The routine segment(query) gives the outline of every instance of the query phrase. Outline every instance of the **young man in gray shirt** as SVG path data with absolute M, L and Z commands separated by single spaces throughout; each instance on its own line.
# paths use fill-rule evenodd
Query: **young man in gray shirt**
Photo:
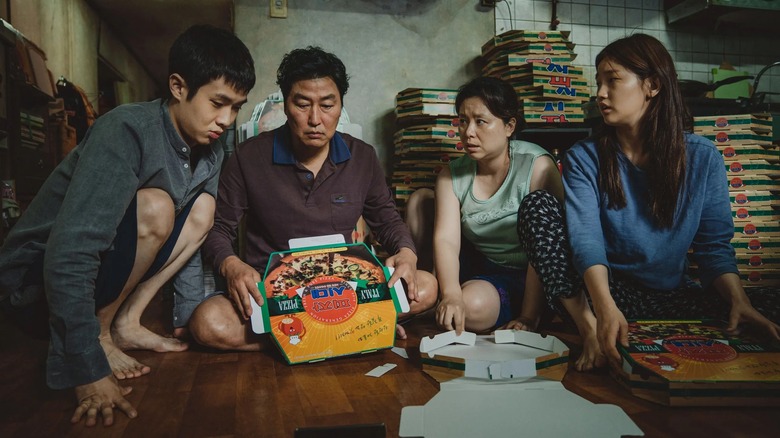
M 155 334 L 139 324 L 141 315 L 156 292 L 172 277 L 175 291 L 174 334 L 181 335 L 191 313 L 203 296 L 202 267 L 198 250 L 213 222 L 217 183 L 223 155 L 222 133 L 233 123 L 255 81 L 253 60 L 246 46 L 230 32 L 203 25 L 191 27 L 176 39 L 169 53 L 169 99 L 123 105 L 100 117 L 79 144 L 52 173 L 12 231 L 0 252 L 0 306 L 13 321 L 36 307 L 48 308 L 50 344 L 47 366 L 47 384 L 53 389 L 74 388 L 78 402 L 72 421 L 77 422 L 86 415 L 86 425 L 95 425 L 100 414 L 106 427 L 113 423 L 113 407 L 117 407 L 133 418 L 138 414 L 125 397 L 132 388 L 119 386 L 117 380 L 138 377 L 151 371 L 149 367 L 126 355 L 122 350 L 182 351 L 188 347 L 183 341 Z

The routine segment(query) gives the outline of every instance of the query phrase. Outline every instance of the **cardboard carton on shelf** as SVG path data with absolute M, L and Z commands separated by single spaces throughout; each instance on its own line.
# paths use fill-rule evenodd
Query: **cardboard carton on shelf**
M 728 177 L 731 177 L 745 175 L 766 175 L 772 177 L 776 177 L 780 176 L 780 164 L 772 164 L 765 160 L 738 160 L 736 161 L 729 161 L 725 163 Z
M 732 216 L 735 223 L 740 222 L 772 222 L 777 223 L 780 219 L 780 211 L 772 207 L 768 206 L 760 207 L 762 206 L 738 206 L 736 207 L 732 207 Z
M 730 145 L 734 146 L 739 145 L 753 145 L 772 146 L 772 135 L 758 134 L 751 132 L 747 133 L 743 132 L 733 132 L 721 131 L 719 132 L 702 132 L 698 134 L 712 141 L 717 146 L 721 146 Z
M 457 94 L 457 90 L 452 89 L 432 88 L 407 88 L 396 94 L 396 106 L 403 106 L 424 103 L 441 103 L 454 104 Z
M 498 381 L 509 381 L 531 377 L 541 377 L 561 381 L 568 367 L 568 348 L 564 343 L 554 336 L 543 337 L 539 334 L 525 331 L 497 330 L 494 335 L 477 336 L 473 333 L 465 332 L 458 336 L 454 331 L 447 332 L 421 340 L 420 349 L 423 371 L 430 375 L 439 382 L 444 382 L 461 377 L 483 380 Z
M 364 243 L 351 244 L 333 243 L 334 235 L 291 242 L 292 250 L 272 253 L 262 281 L 257 284 L 266 301 L 260 307 L 253 299 L 252 329 L 256 334 L 269 333 L 289 364 L 318 361 L 341 356 L 365 353 L 392 347 L 394 340 L 397 314 L 408 311 L 408 303 L 399 281 L 392 288 L 386 283 L 392 272 L 380 263 Z
M 756 236 L 748 236 L 750 237 L 736 236 L 731 240 L 731 244 L 738 255 L 742 254 L 747 255 L 768 255 L 780 254 L 780 238 L 760 235 Z
M 734 222 L 734 237 L 743 237 L 766 236 L 780 238 L 780 225 L 777 221 L 771 222 L 764 222 L 749 221 L 745 222 Z
M 753 271 L 764 270 L 773 270 L 775 273 L 780 267 L 780 252 L 776 252 L 775 254 L 768 254 L 764 255 L 756 254 L 736 254 L 736 260 L 738 269 L 742 272 L 749 273 Z
M 634 395 L 658 403 L 675 406 L 780 406 L 780 346 L 744 335 L 740 337 L 730 336 L 724 332 L 725 323 L 713 321 L 658 321 L 647 320 L 629 322 L 629 348 L 618 346 L 623 359 L 621 366 L 611 366 L 611 374 Z

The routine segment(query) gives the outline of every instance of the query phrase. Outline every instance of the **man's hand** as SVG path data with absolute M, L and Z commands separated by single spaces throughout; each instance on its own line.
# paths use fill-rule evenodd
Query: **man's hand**
M 463 331 L 465 327 L 465 317 L 466 313 L 465 308 L 465 304 L 461 298 L 444 298 L 439 304 L 436 309 L 436 321 L 439 326 L 447 330 L 455 330 L 457 335 L 460 335 Z
M 386 261 L 386 266 L 396 268 L 388 282 L 391 287 L 400 277 L 406 281 L 407 295 L 410 300 L 415 301 L 419 299 L 416 282 L 416 276 L 417 256 L 410 248 L 403 247 L 393 256 L 389 257 Z
M 78 405 L 71 420 L 72 423 L 78 423 L 86 413 L 86 426 L 91 427 L 97 423 L 97 418 L 98 412 L 103 418 L 103 426 L 111 426 L 113 423 L 113 409 L 117 407 L 125 413 L 129 418 L 134 418 L 138 416 L 137 412 L 134 408 L 124 397 L 132 391 L 132 387 L 120 387 L 113 376 L 107 376 L 95 382 L 75 387 L 75 393 Z
M 239 313 L 245 320 L 249 319 L 252 314 L 251 295 L 260 306 L 264 301 L 256 284 L 261 280 L 260 274 L 253 268 L 239 259 L 237 256 L 230 256 L 223 261 L 220 267 L 220 273 L 226 278 L 228 291 L 229 296 Z

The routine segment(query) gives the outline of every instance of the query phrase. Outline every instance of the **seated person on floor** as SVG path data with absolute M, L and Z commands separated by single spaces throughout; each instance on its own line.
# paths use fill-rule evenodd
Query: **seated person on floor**
M 434 275 L 416 269 L 417 258 L 409 231 L 396 209 L 375 151 L 370 145 L 336 130 L 348 82 L 344 65 L 337 57 L 316 47 L 294 50 L 285 55 L 278 70 L 277 81 L 282 91 L 287 122 L 279 128 L 259 135 L 241 144 L 227 162 L 220 180 L 214 226 L 204 243 L 204 257 L 227 282 L 227 292 L 207 299 L 195 311 L 189 326 L 194 339 L 203 345 L 229 350 L 259 350 L 261 338 L 253 333 L 248 322 L 252 312 L 251 299 L 262 305 L 264 300 L 257 286 L 271 253 L 289 249 L 288 239 L 341 233 L 349 243 L 356 223 L 362 215 L 375 237 L 391 255 L 385 265 L 396 268 L 389 283 L 404 279 L 413 315 L 430 308 L 435 304 L 437 287 Z M 246 217 L 246 260 L 240 260 L 233 248 L 239 222 Z M 399 337 L 406 337 L 402 327 L 398 326 Z
M 175 297 L 174 324 L 179 335 L 202 295 L 202 267 L 198 250 L 213 222 L 218 177 L 223 155 L 223 144 L 217 138 L 233 123 L 255 81 L 253 60 L 246 46 L 230 32 L 208 26 L 193 26 L 176 39 L 169 53 L 169 99 L 122 105 L 99 118 L 82 141 L 51 174 L 0 250 L 0 287 L 3 310 L 13 319 L 35 302 L 48 304 L 50 344 L 47 366 L 47 384 L 54 389 L 74 387 L 79 404 L 71 421 L 77 422 L 86 414 L 86 425 L 95 425 L 98 412 L 107 426 L 113 422 L 112 408 L 117 407 L 133 418 L 138 414 L 124 397 L 132 388 L 119 386 L 116 379 L 134 378 L 150 372 L 149 367 L 124 354 L 122 350 L 182 351 L 189 347 L 183 341 L 154 334 L 140 324 L 141 315 L 153 296 L 169 279 L 174 278 Z
M 780 298 L 776 291 L 753 289 L 748 296 L 741 285 L 731 240 L 734 232 L 724 161 L 711 141 L 686 131 L 691 121 L 679 89 L 675 68 L 671 57 L 659 40 L 641 33 L 609 43 L 596 58 L 597 101 L 604 121 L 602 129 L 593 136 L 574 145 L 566 154 L 563 177 L 566 192 L 565 213 L 566 233 L 551 233 L 564 239 L 543 239 L 530 243 L 530 247 L 555 245 L 572 252 L 562 263 L 570 265 L 557 271 L 569 273 L 556 278 L 545 291 L 549 303 L 574 321 L 584 341 L 584 350 L 576 367 L 582 370 L 605 364 L 606 358 L 620 361 L 617 343 L 627 346 L 627 319 L 689 319 L 710 318 L 726 320 L 732 332 L 745 322 L 757 327 L 775 339 L 780 339 L 779 312 Z M 564 230 L 564 217 L 559 211 L 546 217 L 545 229 Z M 688 252 L 690 248 L 701 279 L 701 285 L 687 278 Z
M 540 267 L 529 265 L 529 258 L 518 231 L 521 219 L 518 211 L 522 200 L 532 192 L 542 189 L 554 194 L 558 200 L 564 199 L 560 174 L 550 154 L 538 145 L 523 141 L 509 140 L 517 127 L 518 103 L 516 93 L 510 84 L 496 78 L 479 77 L 461 87 L 456 98 L 460 137 L 467 154 L 453 161 L 438 174 L 435 189 L 434 258 L 436 275 L 440 284 L 441 301 L 436 310 L 436 320 L 439 326 L 447 330 L 484 332 L 498 328 L 536 330 L 544 304 Z M 547 214 L 530 203 L 527 215 Z

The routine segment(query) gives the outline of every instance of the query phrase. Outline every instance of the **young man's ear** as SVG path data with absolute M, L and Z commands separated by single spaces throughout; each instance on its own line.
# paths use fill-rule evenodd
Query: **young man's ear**
M 175 73 L 169 76 L 169 88 L 172 98 L 179 101 L 183 101 L 186 100 L 188 90 L 186 82 L 179 74 Z

